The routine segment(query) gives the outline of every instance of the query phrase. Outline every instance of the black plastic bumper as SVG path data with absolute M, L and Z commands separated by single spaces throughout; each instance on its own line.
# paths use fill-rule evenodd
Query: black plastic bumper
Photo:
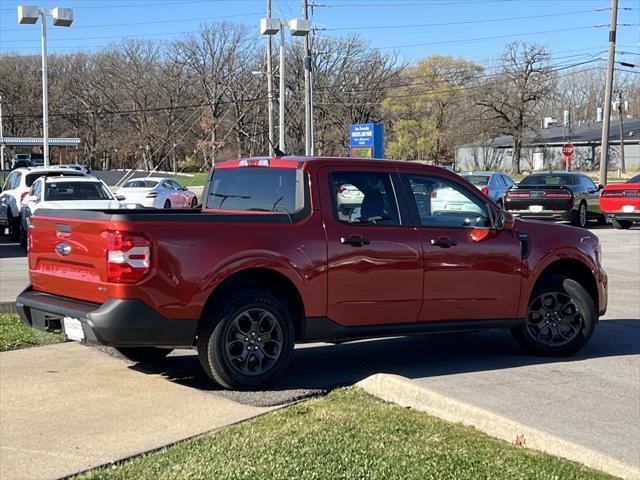
M 612 212 L 606 214 L 606 217 L 611 220 L 614 219 L 618 220 L 636 222 L 640 222 L 640 212 L 633 212 L 629 213 L 621 212 Z
M 176 347 L 191 347 L 194 343 L 197 324 L 197 320 L 170 320 L 160 315 L 141 300 L 111 298 L 103 304 L 96 304 L 35 291 L 29 286 L 16 299 L 17 309 L 23 321 L 31 327 L 46 331 L 62 330 L 63 318 L 70 317 L 80 320 L 84 334 L 84 343 L 112 346 L 151 346 Z

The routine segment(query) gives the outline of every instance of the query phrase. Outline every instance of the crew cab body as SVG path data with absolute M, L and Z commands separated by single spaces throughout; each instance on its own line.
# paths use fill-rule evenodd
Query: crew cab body
M 606 185 L 602 191 L 599 202 L 601 209 L 612 222 L 616 228 L 627 229 L 631 227 L 634 222 L 640 223 L 640 175 L 636 175 L 624 183 L 615 183 Z
M 29 269 L 31 284 L 16 300 L 23 321 L 43 330 L 61 329 L 84 343 L 140 348 L 197 347 L 206 372 L 224 386 L 245 388 L 261 385 L 273 376 L 252 374 L 248 365 L 262 352 L 274 358 L 295 342 L 334 341 L 407 333 L 519 328 L 527 316 L 532 292 L 538 292 L 545 275 L 564 275 L 582 285 L 596 316 L 607 309 L 607 276 L 600 263 L 600 244 L 594 234 L 567 226 L 515 220 L 484 195 L 455 174 L 436 167 L 394 161 L 288 157 L 233 160 L 219 164 L 212 170 L 204 191 L 201 210 L 36 211 L 29 229 Z M 344 188 L 356 188 L 363 194 L 360 205 L 346 212 L 338 200 Z M 237 329 L 232 333 L 215 334 L 220 323 Z M 232 376 L 233 362 L 239 359 L 248 364 Z M 247 304 L 247 311 L 234 318 L 236 307 Z M 236 349 L 241 352 L 232 360 L 222 358 Z M 263 342 L 280 342 L 269 352 Z M 276 325 L 276 329 L 267 334 L 265 324 Z M 226 349 L 213 343 L 228 341 Z

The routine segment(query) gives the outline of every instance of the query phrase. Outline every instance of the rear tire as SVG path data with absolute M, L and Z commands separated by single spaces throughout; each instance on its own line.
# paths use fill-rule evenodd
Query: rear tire
M 195 209 L 198 204 L 197 197 L 194 197 L 191 202 L 191 203 L 190 207 Z
M 574 280 L 561 275 L 553 274 L 544 276 L 533 290 L 529 304 L 525 321 L 520 325 L 512 330 L 513 336 L 525 349 L 534 354 L 549 356 L 565 356 L 575 353 L 585 345 L 593 333 L 598 316 L 594 301 L 584 287 Z
M 582 228 L 586 228 L 587 222 L 587 213 L 586 204 L 583 202 L 581 202 L 577 211 L 572 212 L 572 216 L 571 223 L 574 226 Z
M 612 219 L 612 225 L 617 229 L 628 229 L 632 226 L 633 222 L 631 222 L 633 221 Z
M 156 362 L 163 359 L 174 350 L 169 348 L 145 347 L 117 347 L 116 350 L 128 359 L 140 363 Z
M 166 200 L 163 206 L 163 208 L 168 209 L 172 208 L 171 207 L 171 203 L 170 200 Z
M 19 228 L 19 246 L 26 249 L 27 247 L 27 233 L 24 229 L 22 225 L 22 223 L 20 223 Z
M 13 218 L 13 215 L 9 214 L 8 217 L 8 235 L 10 241 L 19 241 L 19 216 L 17 219 Z
M 200 362 L 207 375 L 221 386 L 230 389 L 252 389 L 264 387 L 275 379 L 286 367 L 290 360 L 294 345 L 294 331 L 292 317 L 286 305 L 275 296 L 260 290 L 241 290 L 203 315 L 198 331 L 197 348 Z

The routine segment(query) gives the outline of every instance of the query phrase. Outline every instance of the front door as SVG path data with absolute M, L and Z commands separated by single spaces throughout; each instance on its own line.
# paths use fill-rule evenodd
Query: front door
M 411 206 L 417 216 L 418 229 L 423 243 L 424 257 L 424 302 L 418 321 L 476 320 L 485 319 L 516 319 L 521 287 L 521 246 L 515 230 L 498 230 L 490 228 L 486 201 L 477 194 L 458 183 L 439 175 L 405 174 L 403 178 L 405 190 L 410 191 L 414 201 Z
M 421 240 L 416 229 L 408 223 L 408 214 L 399 207 L 396 194 L 399 190 L 399 178 L 395 170 L 355 171 L 328 168 L 323 169 L 319 177 L 322 206 L 328 245 L 328 318 L 342 325 L 349 326 L 415 322 L 422 303 L 423 277 Z

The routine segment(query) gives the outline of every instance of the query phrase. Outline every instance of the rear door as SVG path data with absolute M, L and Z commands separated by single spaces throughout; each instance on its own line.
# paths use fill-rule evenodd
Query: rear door
M 409 224 L 406 207 L 398 203 L 399 178 L 395 169 L 384 169 L 369 171 L 326 167 L 320 171 L 319 177 L 322 208 L 327 239 L 328 261 L 328 317 L 341 325 L 350 326 L 415 322 L 422 303 L 423 270 L 422 265 L 422 245 L 416 229 Z M 338 199 L 345 188 L 356 188 L 361 194 L 352 196 L 352 200 L 348 205 Z
M 476 320 L 485 319 L 511 319 L 516 317 L 519 301 L 521 281 L 521 246 L 515 230 L 490 230 L 487 207 L 482 198 L 459 183 L 436 174 L 407 174 L 402 175 L 404 188 L 411 200 L 410 207 L 423 244 L 424 258 L 424 301 L 418 321 Z

